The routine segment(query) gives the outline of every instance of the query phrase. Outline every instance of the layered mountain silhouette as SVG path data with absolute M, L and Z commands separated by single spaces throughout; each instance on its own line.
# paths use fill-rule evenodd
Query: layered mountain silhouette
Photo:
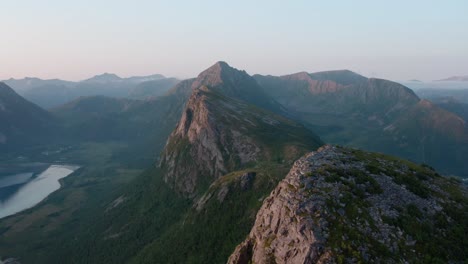
M 56 107 L 83 96 L 94 96 L 98 95 L 111 97 L 122 98 L 129 97 L 135 99 L 144 99 L 148 97 L 162 95 L 176 84 L 178 79 L 172 78 L 167 78 L 162 75 L 157 74 L 146 76 L 135 76 L 126 78 L 122 78 L 113 73 L 104 73 L 82 81 L 77 82 L 65 81 L 57 79 L 45 80 L 37 78 L 11 79 L 4 81 L 28 100 L 46 109 Z
M 145 81 L 139 84 L 131 90 L 128 97 L 134 99 L 145 99 L 165 95 L 169 89 L 173 88 L 176 84 L 180 82 L 180 80 L 173 78 L 164 78 L 156 80 Z
M 43 79 L 32 77 L 27 77 L 20 79 L 16 79 L 12 78 L 3 81 L 4 83 L 8 85 L 15 90 L 18 94 L 23 95 L 28 91 L 37 87 L 56 86 L 63 86 L 67 87 L 73 85 L 73 82 L 61 80 L 59 79 Z
M 468 80 L 468 76 L 453 76 L 451 77 L 439 80 L 436 81 L 443 82 L 467 82 Z
M 139 83 L 147 81 L 151 81 L 158 80 L 166 78 L 166 77 L 160 74 L 156 74 L 147 76 L 135 76 L 126 78 L 122 78 L 115 74 L 111 73 L 105 73 L 98 75 L 94 76 L 91 78 L 82 81 L 80 82 L 87 83 L 99 83 L 120 82 L 132 82 Z
M 297 118 L 314 129 L 326 142 L 351 146 L 398 155 L 415 161 L 428 163 L 448 173 L 468 175 L 462 157 L 467 154 L 468 136 L 466 122 L 455 114 L 442 109 L 428 101 L 422 100 L 411 90 L 401 84 L 381 79 L 367 78 L 347 70 L 314 73 L 310 74 L 305 72 L 277 77 L 255 75 L 256 80 L 263 88 Z
M 127 151 L 132 159 L 145 159 L 151 164 L 164 147 L 168 136 L 180 118 L 184 105 L 187 100 L 188 95 L 174 87 L 173 91 L 169 94 L 146 100 L 137 100 L 122 98 L 114 98 L 102 96 L 95 96 L 81 97 L 61 106 L 51 109 L 51 113 L 59 120 L 63 132 L 61 137 L 64 142 L 75 144 L 82 142 L 118 142 L 128 145 Z
M 59 211 L 38 218 L 39 224 L 24 227 L 20 232 L 13 227 L 24 220 L 22 215 L 14 216 L 1 226 L 0 250 L 27 262 L 42 263 L 70 262 L 91 263 L 225 263 L 288 263 L 339 262 L 348 259 L 364 262 L 395 262 L 419 260 L 439 262 L 458 261 L 466 258 L 463 248 L 466 229 L 466 191 L 458 180 L 442 177 L 428 165 L 418 165 L 395 157 L 336 146 L 322 146 L 323 141 L 363 147 L 414 158 L 455 173 L 463 170 L 465 123 L 458 116 L 419 98 L 409 89 L 397 83 L 379 79 L 369 79 L 349 71 L 302 73 L 279 77 L 258 75 L 253 77 L 222 62 L 217 62 L 194 78 L 178 82 L 163 95 L 144 100 L 136 100 L 98 96 L 81 97 L 52 110 L 52 114 L 60 121 L 71 141 L 124 142 L 131 148 L 123 159 L 142 159 L 142 152 L 152 152 L 150 168 L 131 182 L 102 196 L 96 194 L 107 187 L 99 179 L 103 175 L 80 173 L 84 180 L 74 187 L 91 202 L 82 199 L 84 211 Z M 117 80 L 116 76 L 100 76 L 107 80 Z M 66 197 L 58 195 L 59 203 L 66 201 Z
M 155 258 L 165 263 L 186 261 L 188 255 L 199 260 L 210 259 L 215 262 L 224 262 L 235 246 L 247 234 L 262 199 L 275 187 L 296 159 L 308 151 L 316 149 L 324 143 L 314 133 L 299 123 L 268 110 L 281 111 L 278 104 L 265 93 L 252 77 L 223 63 L 217 63 L 195 78 L 180 82 L 165 95 L 152 100 L 140 101 L 90 97 L 80 99 L 54 110 L 55 114 L 64 120 L 82 120 L 70 126 L 71 130 L 84 131 L 78 128 L 87 124 L 89 131 L 122 131 L 113 124 L 126 124 L 130 127 L 142 127 L 151 134 L 134 136 L 134 131 L 129 138 L 164 137 L 163 131 L 172 130 L 156 167 L 138 180 L 134 186 L 129 186 L 122 197 L 123 201 L 119 206 L 100 209 L 87 224 L 82 225 L 87 231 L 77 228 L 75 240 L 69 240 L 66 235 L 56 241 L 62 245 L 62 254 L 46 253 L 40 258 L 52 260 L 82 256 L 80 252 L 89 251 L 87 261 L 97 262 L 134 260 L 139 263 L 152 262 Z M 229 242 L 223 244 L 217 252 L 209 252 L 213 242 L 222 240 L 226 236 L 230 237 Z M 107 252 L 110 246 L 119 253 L 106 256 L 96 252 Z M 136 236 L 140 237 L 137 247 L 129 246 Z M 83 242 L 95 236 L 93 244 Z M 214 238 L 201 239 L 209 232 Z M 142 126 L 143 122 L 151 122 L 154 126 Z M 147 145 L 156 148 L 154 144 L 146 140 Z M 188 241 L 182 245 L 180 239 Z M 224 215 L 220 219 L 214 215 Z M 140 119 L 142 123 L 132 122 Z

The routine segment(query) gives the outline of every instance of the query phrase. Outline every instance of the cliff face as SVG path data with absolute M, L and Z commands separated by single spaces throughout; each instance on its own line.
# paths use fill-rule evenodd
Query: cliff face
M 228 263 L 341 263 L 345 260 L 350 263 L 358 262 L 393 263 L 420 261 L 460 261 L 466 258 L 462 233 L 466 231 L 467 204 L 467 191 L 456 182 L 440 176 L 429 168 L 424 168 L 408 162 L 377 154 L 328 146 L 324 146 L 316 152 L 309 153 L 296 162 L 287 176 L 264 201 L 251 231 L 246 240 L 239 245 L 229 259 Z
M 225 126 L 229 125 L 216 118 L 216 113 L 222 105 L 215 106 L 216 102 L 209 103 L 210 98 L 215 95 L 208 88 L 204 87 L 203 88 L 194 90 L 188 102 L 181 118 L 176 128 L 170 136 L 166 147 L 163 153 L 160 166 L 166 168 L 165 180 L 183 193 L 189 195 L 194 194 L 195 188 L 200 177 L 204 175 L 206 178 L 215 179 L 225 174 L 236 165 L 241 165 L 251 161 L 255 161 L 260 150 L 259 146 L 255 144 L 251 138 L 247 137 L 242 137 L 241 133 L 234 127 L 232 129 Z M 231 107 L 235 109 L 237 106 L 232 103 Z
M 189 197 L 195 197 L 198 191 L 206 189 L 214 180 L 229 172 L 242 168 L 249 163 L 268 160 L 286 160 L 294 157 L 306 149 L 302 142 L 312 142 L 308 147 L 316 148 L 322 144 L 319 138 L 299 124 L 284 117 L 277 115 L 272 111 L 281 111 L 276 102 L 264 93 L 262 89 L 253 78 L 246 73 L 233 68 L 223 62 L 219 62 L 201 73 L 196 79 L 189 81 L 192 93 L 188 100 L 179 123 L 168 139 L 165 149 L 161 155 L 160 166 L 165 171 L 165 180 L 179 192 Z
M 289 160 L 309 146 L 315 148 L 321 145 L 320 139 L 302 126 L 292 121 L 244 102 L 226 96 L 205 86 L 194 90 L 188 102 L 181 118 L 176 128 L 169 137 L 166 147 L 161 157 L 160 166 L 165 172 L 165 181 L 178 191 L 189 197 L 196 195 L 197 187 L 206 188 L 214 180 L 227 173 L 243 167 L 252 162 L 256 162 L 276 159 Z M 310 145 L 304 145 L 303 142 L 310 142 Z

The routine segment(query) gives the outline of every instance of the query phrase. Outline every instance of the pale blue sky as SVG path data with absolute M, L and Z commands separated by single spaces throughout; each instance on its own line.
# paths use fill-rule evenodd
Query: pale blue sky
M 468 75 L 468 0 L 427 1 L 386 1 L 381 0 L 365 1 L 274 1 L 202 1 L 86 0 L 74 1 L 0 0 L 0 78 L 32 76 L 78 80 L 103 72 L 111 72 L 123 76 L 161 73 L 169 76 L 190 77 L 219 60 L 224 60 L 233 66 L 254 73 L 281 75 L 301 71 L 316 71 L 347 68 L 365 75 L 398 80 L 416 79 L 431 80 L 454 75 Z

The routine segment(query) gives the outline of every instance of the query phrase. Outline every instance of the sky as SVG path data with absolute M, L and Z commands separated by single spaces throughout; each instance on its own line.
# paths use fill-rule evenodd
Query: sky
M 376 77 L 394 80 L 434 80 L 456 75 L 468 75 L 468 0 L 431 1 L 335 0 L 328 1 L 296 0 L 287 1 L 271 0 L 230 1 L 212 0 L 185 1 L 179 0 L 162 1 L 152 0 L 85 0 L 75 1 L 53 0 L 0 0 L 0 79 L 32 77 L 80 80 L 105 72 L 111 72 L 123 77 L 158 73 L 181 78 L 192 77 L 216 62 L 222 60 L 237 68 L 245 70 L 249 73 L 281 75 L 303 71 L 312 72 L 337 69 L 348 69 L 369 77 Z

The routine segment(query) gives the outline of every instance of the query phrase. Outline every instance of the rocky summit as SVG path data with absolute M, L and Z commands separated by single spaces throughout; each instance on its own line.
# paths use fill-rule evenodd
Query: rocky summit
M 238 246 L 230 257 L 228 263 L 412 263 L 420 261 L 426 263 L 442 263 L 462 261 L 467 259 L 466 240 L 462 229 L 467 226 L 467 190 L 456 180 L 440 176 L 429 167 L 419 166 L 409 162 L 383 155 L 327 145 L 298 159 L 287 175 L 264 201 L 257 215 L 255 223 L 247 239 Z
M 161 157 L 160 166 L 165 172 L 165 181 L 179 192 L 187 196 L 194 196 L 199 186 L 211 184 L 212 180 L 254 162 L 277 159 L 294 161 L 294 157 L 309 146 L 317 147 L 322 144 L 319 138 L 299 124 L 295 122 L 256 107 L 252 105 L 223 95 L 205 86 L 203 86 L 194 90 L 186 105 L 185 109 L 177 126 L 170 136 Z M 275 145 L 271 145 L 272 142 L 278 141 L 278 137 L 282 140 Z M 303 142 L 311 142 L 311 145 L 304 145 Z
M 165 171 L 165 181 L 178 192 L 190 197 L 196 196 L 197 192 L 203 191 L 216 179 L 228 173 L 260 161 L 291 161 L 291 163 L 311 147 L 314 149 L 324 143 L 312 132 L 300 124 L 274 112 L 274 104 L 271 98 L 265 95 L 262 100 L 257 100 L 258 96 L 264 93 L 255 80 L 244 72 L 233 68 L 222 62 L 218 62 L 200 74 L 190 85 L 191 94 L 185 106 L 179 123 L 169 137 L 165 148 L 161 156 L 159 165 Z M 260 107 L 265 104 L 271 106 L 270 110 Z

